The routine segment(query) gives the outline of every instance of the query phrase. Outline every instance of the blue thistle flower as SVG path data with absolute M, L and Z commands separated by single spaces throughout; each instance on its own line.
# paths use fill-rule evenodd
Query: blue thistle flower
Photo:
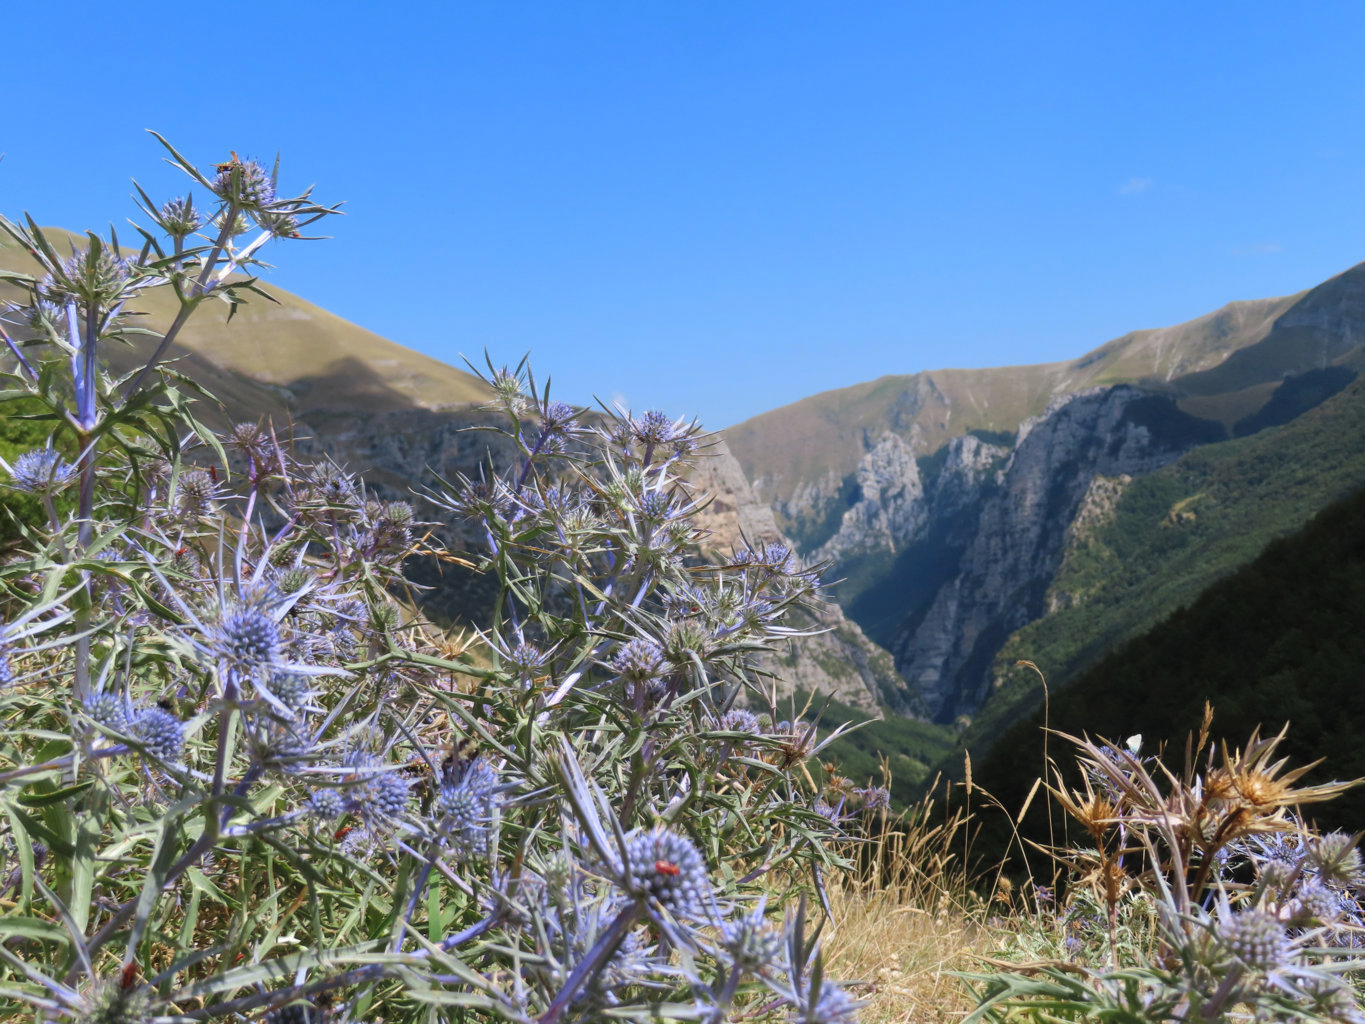
M 781 928 L 768 921 L 765 916 L 765 903 L 760 903 L 754 910 L 733 920 L 723 922 L 720 931 L 721 944 L 730 957 L 735 967 L 747 973 L 756 973 L 773 964 L 781 954 L 786 938 Z
M 679 919 L 703 919 L 712 916 L 712 895 L 706 865 L 693 843 L 686 837 L 663 828 L 657 828 L 647 831 L 636 830 L 626 837 L 624 862 L 619 883 L 627 894 L 651 907 L 661 907 Z
M 858 1013 L 863 1004 L 855 999 L 839 985 L 826 980 L 821 986 L 818 997 L 814 1003 L 800 1008 L 798 1014 L 794 1019 L 805 1024 L 856 1024 Z
M 320 819 L 329 821 L 337 818 L 346 811 L 346 800 L 337 790 L 329 788 L 323 788 L 311 791 L 308 799 L 309 809 L 312 814 Z
M 407 779 L 392 770 L 375 774 L 357 795 L 359 802 L 358 810 L 374 825 L 389 825 L 401 818 L 406 810 L 410 794 L 410 785 Z
M 646 446 L 656 446 L 673 440 L 678 435 L 678 430 L 674 422 L 663 411 L 651 410 L 643 414 L 639 420 L 631 420 L 631 428 L 635 440 Z
M 158 707 L 139 709 L 128 723 L 127 732 L 141 743 L 146 753 L 160 761 L 170 762 L 177 761 L 184 745 L 183 724 L 170 713 Z
M 1215 924 L 1215 934 L 1221 946 L 1249 970 L 1268 973 L 1282 969 L 1291 961 L 1293 952 L 1291 941 L 1283 927 L 1274 915 L 1260 906 L 1237 912 L 1220 917 Z
M 59 490 L 71 481 L 76 472 L 76 467 L 65 461 L 61 455 L 50 446 L 26 452 L 16 458 L 10 470 L 14 488 L 31 493 L 40 493 Z
M 242 207 L 255 210 L 268 206 L 276 201 L 276 190 L 270 174 L 259 162 L 252 160 L 243 161 L 236 159 L 222 166 L 210 186 L 215 194 L 225 201 L 236 200 Z
M 231 605 L 223 615 L 214 632 L 211 642 L 214 654 L 231 669 L 249 675 L 276 667 L 282 643 L 279 627 L 275 620 L 262 606 L 259 601 Z
M 457 778 L 440 786 L 431 806 L 437 834 L 448 839 L 457 856 L 462 859 L 486 855 L 489 847 L 491 826 L 497 808 L 496 797 L 498 782 L 496 771 L 480 756 L 464 766 Z
M 126 700 L 112 693 L 101 691 L 90 694 L 85 703 L 84 711 L 96 723 L 119 732 L 127 731 L 132 712 Z
M 163 205 L 159 212 L 159 224 L 172 238 L 183 239 L 203 226 L 205 220 L 193 204 L 192 195 L 173 199 Z
M 611 665 L 614 672 L 624 680 L 637 683 L 657 678 L 664 664 L 663 652 L 658 645 L 647 639 L 637 638 L 622 646 L 612 658 Z

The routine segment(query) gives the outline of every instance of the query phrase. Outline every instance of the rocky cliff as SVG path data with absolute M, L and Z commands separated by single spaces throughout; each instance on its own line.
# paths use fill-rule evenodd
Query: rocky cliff
M 907 688 L 881 696 L 892 709 L 926 709 L 936 720 L 949 721 L 974 712 L 991 692 L 991 660 L 1010 633 L 1049 611 L 1049 590 L 1079 519 L 1097 515 L 1112 486 L 1102 482 L 1128 479 L 1163 466 L 1195 445 L 1225 436 L 1222 428 L 1180 412 L 1172 398 L 1127 385 L 1086 390 L 1055 400 L 1042 414 L 1025 420 L 1009 445 L 969 434 L 956 437 L 933 454 L 916 453 L 912 442 L 889 430 L 874 440 L 869 437 L 850 484 L 841 490 L 808 488 L 804 500 L 845 506 L 831 535 L 808 550 L 811 557 L 833 562 L 838 593 L 850 614 L 891 650 Z M 829 516 L 828 507 L 795 508 L 786 502 L 778 507 L 783 516 Z

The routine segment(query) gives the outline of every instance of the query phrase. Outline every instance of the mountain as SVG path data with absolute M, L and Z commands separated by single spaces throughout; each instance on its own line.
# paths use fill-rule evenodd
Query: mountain
M 1272 434 L 1251 446 L 1267 460 L 1294 436 L 1269 429 L 1300 420 L 1311 409 L 1359 402 L 1352 384 L 1365 357 L 1365 271 L 1364 264 L 1310 290 L 1285 298 L 1235 303 L 1183 325 L 1131 333 L 1071 362 L 990 370 L 926 372 L 824 393 L 763 415 L 725 433 L 775 517 L 810 558 L 832 560 L 840 604 L 873 640 L 891 649 L 908 691 L 889 700 L 895 710 L 922 700 L 939 722 L 1006 721 L 1020 709 L 996 698 L 1010 677 L 1001 654 L 1035 660 L 1032 636 L 1047 631 L 1057 612 L 1087 605 L 1103 588 L 1104 572 L 1133 575 L 1133 567 L 1109 564 L 1081 587 L 1058 584 L 1060 574 L 1085 561 L 1082 542 L 1106 518 L 1128 485 L 1186 460 Z M 1304 475 L 1322 483 L 1245 510 L 1237 553 L 1213 558 L 1202 576 L 1164 562 L 1149 585 L 1155 594 L 1133 621 L 1079 634 L 1076 620 L 1056 617 L 1056 627 L 1087 646 L 1085 656 L 1059 669 L 1070 674 L 1154 615 L 1174 610 L 1166 600 L 1198 593 L 1172 586 L 1163 572 L 1203 586 L 1251 558 L 1270 537 L 1297 527 L 1355 480 L 1351 475 L 1310 457 L 1300 460 Z M 1236 486 L 1257 494 L 1256 473 L 1249 469 Z M 1352 453 L 1365 441 L 1350 432 L 1343 443 Z M 1200 514 L 1192 507 L 1176 509 L 1176 516 Z
M 1305 778 L 1304 785 L 1365 777 L 1365 749 L 1358 740 L 1365 728 L 1365 690 L 1360 685 L 1360 666 L 1365 660 L 1365 632 L 1359 626 L 1365 600 L 1365 487 L 1331 504 L 1295 533 L 1272 542 L 1248 564 L 1208 587 L 1185 606 L 1140 635 L 1113 648 L 1070 686 L 1052 692 L 1048 722 L 1054 730 L 1118 741 L 1140 732 L 1145 753 L 1166 746 L 1174 756 L 1167 763 L 1180 764 L 1186 734 L 1199 728 L 1206 699 L 1214 708 L 1212 735 L 1233 745 L 1243 742 L 1258 725 L 1265 736 L 1289 726 L 1280 752 L 1293 768 L 1326 759 Z M 1044 770 L 1042 709 L 1013 717 L 988 755 L 973 757 L 973 779 L 1009 808 L 1021 808 L 1035 777 Z M 1354 831 L 1365 818 L 1365 788 L 1357 787 L 1331 802 L 1309 809 L 1321 828 Z M 1010 830 L 986 819 L 985 847 L 1002 853 L 1011 840 Z M 1021 825 L 1026 836 L 1046 842 L 1047 825 L 1036 812 Z M 1055 761 L 1066 764 L 1062 742 L 1053 738 L 1050 751 Z
M 210 304 L 197 312 L 170 350 L 174 366 L 217 397 L 218 404 L 201 417 L 214 426 L 269 417 L 297 438 L 302 451 L 329 455 L 363 477 L 370 490 L 385 499 L 411 499 L 414 489 L 463 473 L 476 477 L 490 458 L 505 465 L 514 453 L 493 434 L 468 428 L 491 423 L 482 407 L 488 391 L 479 378 L 396 344 L 274 286 L 264 285 L 274 302 L 252 296 L 228 321 L 225 306 Z M 833 694 L 865 715 L 877 715 L 880 696 L 905 689 L 888 653 L 872 644 L 831 600 L 813 611 L 804 623 L 825 631 L 776 656 L 771 664 L 785 691 Z M 721 443 L 699 465 L 693 482 L 699 492 L 714 495 L 701 524 L 712 533 L 708 553 L 728 552 L 748 540 L 785 542 L 769 507 L 755 498 L 737 461 Z M 488 578 L 428 559 L 409 565 L 411 576 L 428 588 L 421 593 L 424 611 L 439 623 L 481 623 L 495 592 Z M 130 346 L 111 346 L 105 355 L 112 371 L 121 374 L 144 364 L 157 340 L 137 337 Z M 162 289 L 149 291 L 137 305 L 150 327 L 169 325 L 176 309 L 173 296 Z M 7 237 L 0 239 L 0 268 L 34 274 L 37 264 Z M 453 523 L 442 523 L 439 534 L 453 549 L 474 549 L 480 541 Z M 26 302 L 24 294 L 0 285 L 0 301 Z M 54 228 L 47 233 L 56 244 L 78 239 Z
M 226 317 L 227 307 L 213 302 L 198 311 L 170 353 L 176 367 L 216 395 L 237 420 L 287 412 L 295 416 L 322 408 L 377 412 L 458 407 L 485 400 L 485 389 L 477 377 L 396 344 L 281 289 L 266 286 L 276 302 L 255 298 L 240 307 L 229 322 Z M 152 328 L 169 324 L 177 308 L 174 297 L 164 288 L 147 291 L 137 307 Z M 141 365 L 155 346 L 154 339 L 139 339 L 127 347 L 113 346 L 106 354 L 112 369 L 121 373 Z M 0 269 L 35 274 L 37 264 L 7 236 L 0 236 Z M 44 229 L 59 250 L 76 237 L 58 229 Z M 0 300 L 25 301 L 17 291 L 0 286 Z

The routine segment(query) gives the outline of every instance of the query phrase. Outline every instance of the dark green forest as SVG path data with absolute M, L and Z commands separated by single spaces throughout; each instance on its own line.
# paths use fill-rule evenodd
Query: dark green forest
M 1213 737 L 1239 746 L 1257 726 L 1270 734 L 1289 724 L 1282 750 L 1291 767 L 1323 759 L 1304 782 L 1365 778 L 1365 559 L 1365 488 L 1325 509 L 1298 533 L 1271 543 L 1255 561 L 1218 583 L 1153 630 L 1115 649 L 1074 683 L 1051 693 L 1050 717 L 1053 730 L 1121 741 L 1141 732 L 1144 754 L 1167 746 L 1181 761 L 1186 734 L 1199 727 L 1206 699 L 1214 706 Z M 1016 813 L 1043 767 L 1042 709 L 1004 734 L 985 760 L 974 765 L 974 780 Z M 1304 809 L 1322 827 L 1357 831 L 1365 821 L 1365 788 L 1357 788 L 1333 802 Z M 989 860 L 1008 841 L 1006 822 L 986 820 L 979 851 Z M 1032 811 L 1023 826 L 1025 834 L 1038 841 L 1046 839 L 1046 820 Z M 1059 763 L 1066 760 L 1067 743 L 1053 737 L 1050 752 Z

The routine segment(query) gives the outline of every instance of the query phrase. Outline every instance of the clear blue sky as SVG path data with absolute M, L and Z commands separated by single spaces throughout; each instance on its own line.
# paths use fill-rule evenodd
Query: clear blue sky
M 133 216 L 129 176 L 165 196 L 183 187 L 143 128 L 156 128 L 204 166 L 237 152 L 282 161 L 282 188 L 317 183 L 319 198 L 348 201 L 325 243 L 271 243 L 272 281 L 400 343 L 452 362 L 488 348 L 501 362 L 527 351 L 564 400 L 619 397 L 723 426 L 814 392 L 896 372 L 1068 359 L 1130 329 L 1179 322 L 1232 300 L 1295 292 L 1365 259 L 1365 6 L 1356 3 L 1238 4 L 668 2 L 9 5 L 0 212 L 82 230 Z

